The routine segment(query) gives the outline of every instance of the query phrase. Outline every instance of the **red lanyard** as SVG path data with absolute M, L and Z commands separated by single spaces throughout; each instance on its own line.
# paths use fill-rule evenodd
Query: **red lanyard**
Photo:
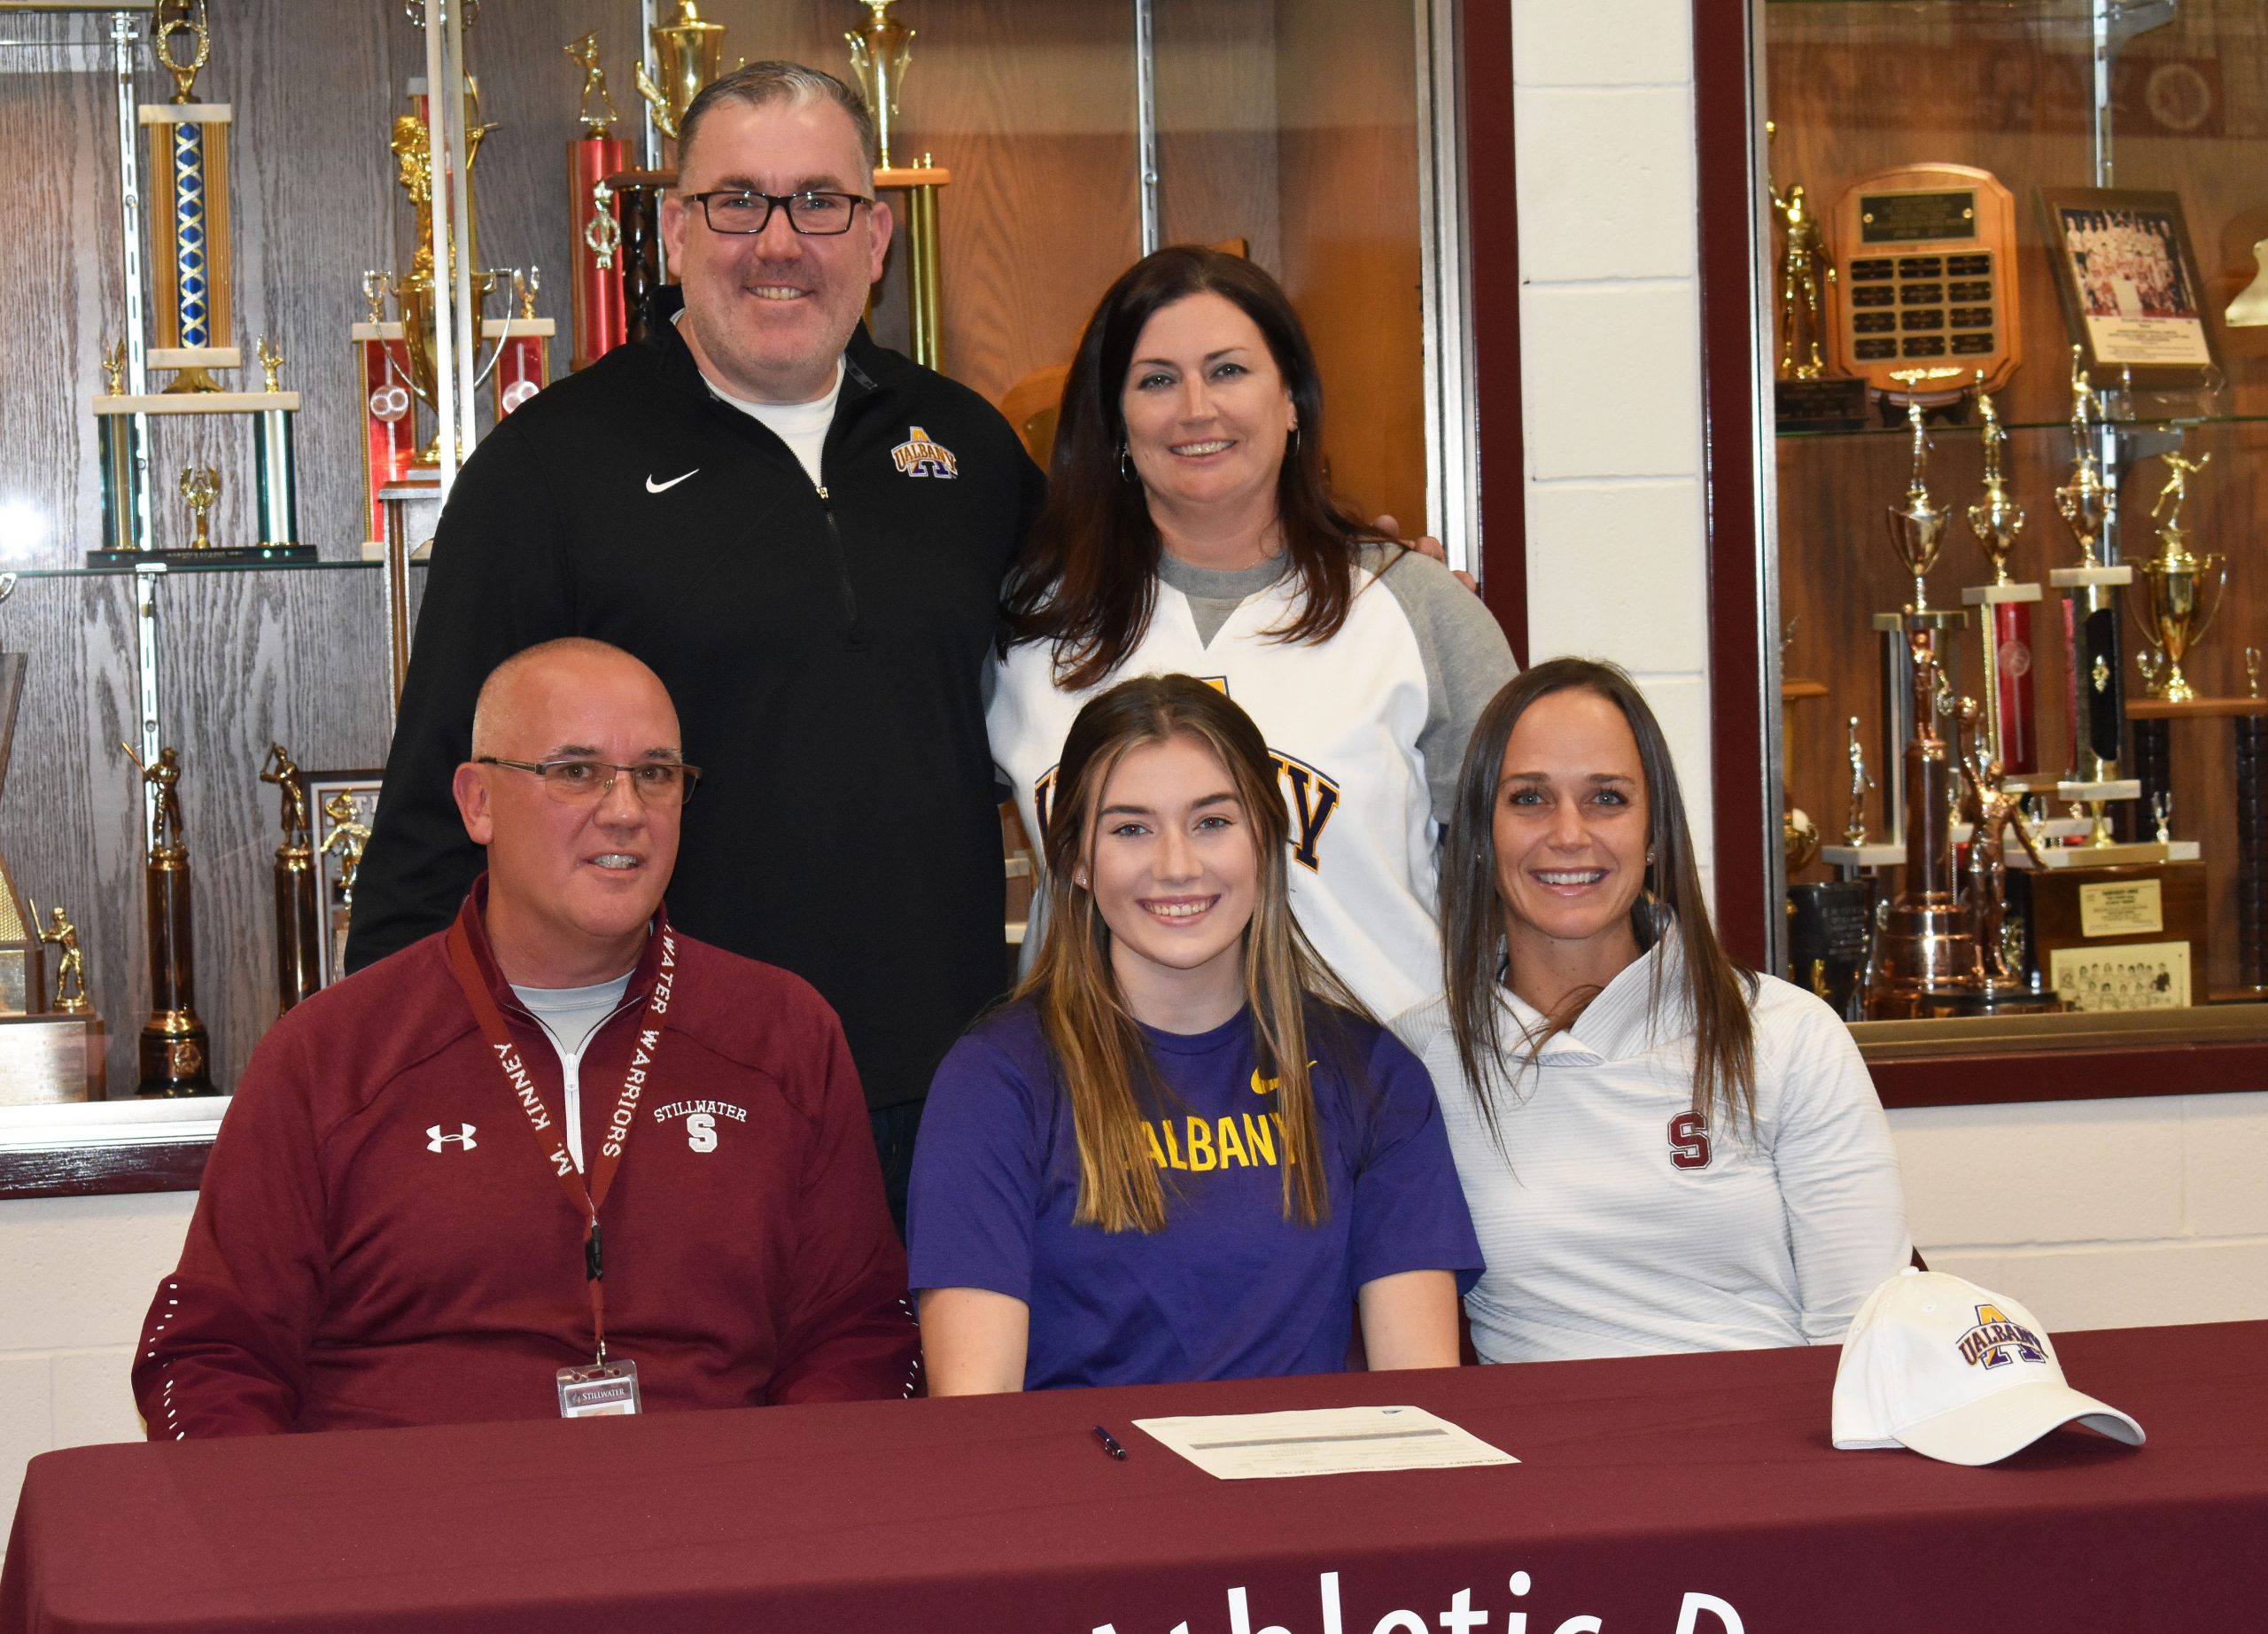
M 584 1261 L 592 1303 L 597 1359 L 606 1359 L 602 1295 L 603 1257 L 598 1212 L 612 1183 L 634 1123 L 634 1113 L 656 1057 L 666 1023 L 675 971 L 673 936 L 665 919 L 660 924 L 661 958 L 639 1038 L 591 1171 L 590 1184 L 577 1169 L 562 1128 L 548 1109 L 493 999 L 462 923 L 453 924 L 446 938 L 451 967 L 546 1162 L 551 1166 L 571 1206 L 589 1224 Z

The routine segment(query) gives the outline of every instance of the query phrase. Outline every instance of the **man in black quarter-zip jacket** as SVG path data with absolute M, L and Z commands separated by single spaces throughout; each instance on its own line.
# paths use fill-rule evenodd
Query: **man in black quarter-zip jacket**
M 358 881 L 347 964 L 356 969 L 447 924 L 481 864 L 450 798 L 480 681 L 506 655 L 571 634 L 611 642 L 646 661 L 680 704 L 687 758 L 705 770 L 699 799 L 687 808 L 672 895 L 672 919 L 690 935 L 804 976 L 839 1013 L 865 1088 L 896 1214 L 921 1099 L 944 1050 L 1006 981 L 1001 853 L 981 692 L 1001 584 L 1041 500 L 1043 479 L 1001 416 L 975 393 L 873 343 L 858 319 L 891 234 L 888 205 L 872 199 L 873 126 L 856 94 L 817 70 L 773 63 L 747 66 L 708 87 L 682 121 L 680 185 L 663 205 L 664 237 L 681 287 L 663 291 L 651 335 L 539 393 L 493 432 L 466 464 L 443 513 L 377 821 Z

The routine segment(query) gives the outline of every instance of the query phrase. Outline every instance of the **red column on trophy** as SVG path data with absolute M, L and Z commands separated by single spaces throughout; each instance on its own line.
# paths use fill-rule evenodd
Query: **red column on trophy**
M 610 131 L 617 115 L 606 88 L 593 32 L 563 48 L 585 71 L 580 117 L 586 135 L 568 144 L 571 262 L 572 350 L 570 369 L 579 371 L 628 338 L 618 254 L 621 239 L 619 207 L 605 179 L 625 167 L 625 144 Z
M 362 405 L 362 462 L 365 478 L 366 541 L 383 541 L 387 536 L 383 491 L 408 478 L 417 450 L 408 351 L 399 324 L 384 319 L 384 274 L 364 274 L 364 292 L 371 306 L 366 320 L 353 326 L 352 332 Z
M 1984 451 L 1984 494 L 1966 512 L 1969 525 L 1993 572 L 1992 583 L 1962 589 L 1962 602 L 1977 608 L 1981 641 L 1980 687 L 1984 709 L 1978 727 L 1991 759 L 2000 762 L 2004 775 L 2017 779 L 2037 771 L 2037 742 L 2033 726 L 2032 608 L 2042 597 L 2039 585 L 2013 581 L 2007 564 L 2024 523 L 2024 511 L 2008 493 L 2001 465 L 2007 437 L 1980 370 L 1977 377 L 1977 397 Z

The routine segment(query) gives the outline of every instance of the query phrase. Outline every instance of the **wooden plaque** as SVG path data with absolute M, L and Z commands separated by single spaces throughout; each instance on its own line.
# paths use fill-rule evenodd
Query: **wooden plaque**
M 1956 367 L 1961 377 L 1921 391 L 1920 395 L 1950 395 L 1984 372 L 1987 389 L 1998 389 L 2021 362 L 2017 315 L 2016 211 L 2012 193 L 1988 172 L 1971 166 L 1917 163 L 1856 179 L 1840 196 L 1829 224 L 1841 289 L 1829 336 L 1837 370 L 1864 378 L 1876 390 L 1904 399 L 1915 389 L 1892 378 L 1897 370 Z
M 2193 861 L 2027 871 L 2031 940 L 2037 968 L 2053 987 L 2060 963 L 2067 977 L 2085 977 L 2109 994 L 2085 996 L 2072 1007 L 2080 1009 L 2185 1007 L 2204 1001 L 2207 946 L 2206 873 L 2203 862 Z M 2187 979 L 2179 991 L 2154 992 L 2156 975 L 2171 969 L 2185 969 Z M 2186 948 L 2179 958 L 2168 956 L 2169 947 Z

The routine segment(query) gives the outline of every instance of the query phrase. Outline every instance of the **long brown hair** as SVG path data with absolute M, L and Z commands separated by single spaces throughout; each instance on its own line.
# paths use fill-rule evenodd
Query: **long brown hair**
M 1329 1214 L 1310 1067 L 1311 1046 L 1337 1047 L 1338 1039 L 1310 1039 L 1309 1021 L 1321 1017 L 1331 1033 L 1333 1010 L 1368 1019 L 1367 1011 L 1309 946 L 1291 912 L 1286 872 L 1288 818 L 1272 761 L 1256 725 L 1222 693 L 1184 674 L 1130 679 L 1097 696 L 1080 711 L 1066 738 L 1043 844 L 1048 871 L 1046 925 L 1035 961 L 1009 1001 L 1033 1001 L 1072 1113 L 1081 1172 L 1075 1220 L 1108 1231 L 1159 1231 L 1166 1223 L 1165 1196 L 1145 1135 L 1145 1107 L 1164 1098 L 1149 1048 L 1120 991 L 1110 960 L 1111 934 L 1090 890 L 1074 881 L 1090 864 L 1103 792 L 1112 773 L 1130 750 L 1180 737 L 1194 739 L 1218 759 L 1230 778 L 1257 854 L 1258 877 L 1253 916 L 1245 932 L 1243 973 L 1259 1078 L 1274 1079 L 1285 1148 L 1283 1172 L 1285 1217 L 1312 1226 Z
M 1682 945 L 1682 1000 L 1692 1015 L 1696 1057 L 1692 1109 L 1705 1120 L 1733 1129 L 1754 1117 L 1754 1043 L 1750 1006 L 1758 978 L 1726 955 L 1711 924 L 1668 741 L 1628 673 L 1612 664 L 1564 657 L 1541 664 L 1510 681 L 1482 712 L 1462 764 L 1441 861 L 1440 899 L 1447 1006 L 1462 1070 L 1492 1132 L 1497 1129 L 1494 1088 L 1513 1091 L 1516 1071 L 1508 1063 L 1498 985 L 1511 984 L 1493 827 L 1506 746 L 1523 712 L 1540 698 L 1567 689 L 1586 689 L 1614 704 L 1626 720 L 1638 749 L 1648 806 L 1650 863 L 1644 890 L 1632 910 L 1632 928 L 1641 949 L 1648 949 L 1674 927 Z M 1526 1036 L 1519 1066 L 1532 1063 L 1544 1039 L 1572 1024 L 1596 990 L 1584 990 L 1548 1020 L 1539 1035 Z M 1658 1015 L 1665 997 L 1658 961 L 1649 1008 Z
M 1075 691 L 1099 684 L 1139 644 L 1153 614 L 1161 545 L 1140 483 L 1124 475 L 1121 457 L 1126 432 L 1121 400 L 1136 345 L 1149 319 L 1164 307 L 1200 292 L 1217 293 L 1235 304 L 1259 327 L 1297 411 L 1278 479 L 1278 513 L 1291 570 L 1301 581 L 1298 613 L 1272 634 L 1285 642 L 1322 642 L 1339 632 L 1348 616 L 1359 546 L 1382 537 L 1338 504 L 1329 494 L 1322 453 L 1324 425 L 1321 385 L 1312 347 L 1288 297 L 1270 276 L 1247 260 L 1200 246 L 1164 248 L 1143 259 L 1109 287 L 1087 323 L 1066 381 L 1045 504 L 1008 585 L 1003 645 L 1045 640 L 1053 643 L 1058 687 Z

